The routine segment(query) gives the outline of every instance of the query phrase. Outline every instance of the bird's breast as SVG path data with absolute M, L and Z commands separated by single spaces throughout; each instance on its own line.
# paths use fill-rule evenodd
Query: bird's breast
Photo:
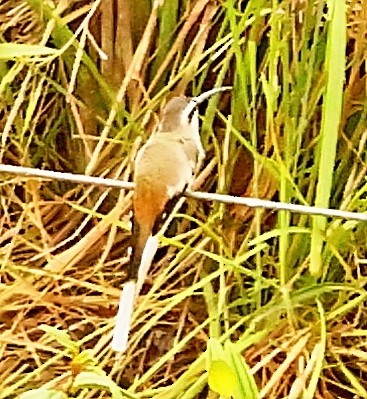
M 186 186 L 191 183 L 193 172 L 193 159 L 197 157 L 197 151 L 194 143 L 189 140 L 166 138 L 156 136 L 148 141 L 142 148 L 135 166 L 134 181 L 137 182 L 142 179 L 158 186 L 162 186 L 169 190 L 170 194 L 177 192 L 183 191 Z

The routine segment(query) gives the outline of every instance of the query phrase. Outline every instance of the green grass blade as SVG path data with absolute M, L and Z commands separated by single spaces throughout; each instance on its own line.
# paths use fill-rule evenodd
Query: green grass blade
M 328 207 L 331 195 L 337 144 L 343 99 L 343 87 L 345 79 L 345 72 L 346 58 L 345 54 L 346 44 L 346 6 L 344 0 L 330 0 L 327 2 L 330 18 L 330 24 L 328 28 L 329 32 L 327 45 L 326 62 L 327 83 L 322 112 L 322 121 L 318 147 L 318 180 L 316 193 L 315 206 Z M 316 216 L 313 219 L 313 229 L 311 243 L 310 271 L 312 275 L 320 275 L 322 268 L 322 258 L 323 242 L 326 225 L 326 217 Z

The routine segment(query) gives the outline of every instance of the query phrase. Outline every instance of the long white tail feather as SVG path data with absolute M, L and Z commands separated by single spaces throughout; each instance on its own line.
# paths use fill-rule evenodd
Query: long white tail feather
M 128 281 L 124 286 L 121 295 L 119 303 L 118 311 L 115 324 L 111 346 L 113 350 L 121 352 L 126 352 L 129 337 L 129 333 L 131 325 L 132 314 L 133 312 L 136 293 L 136 283 L 133 281 Z
M 157 236 L 150 236 L 147 241 L 142 256 L 141 263 L 139 267 L 137 285 L 137 295 L 139 293 L 145 280 L 152 262 L 155 255 L 157 251 L 158 245 L 158 240 Z
M 147 275 L 148 271 L 158 247 L 158 240 L 156 236 L 150 236 L 147 241 L 146 246 L 145 246 L 138 273 L 138 281 L 128 281 L 124 286 L 121 294 L 113 335 L 111 346 L 113 350 L 120 352 L 125 352 L 128 346 L 129 334 L 136 295 L 138 295 Z

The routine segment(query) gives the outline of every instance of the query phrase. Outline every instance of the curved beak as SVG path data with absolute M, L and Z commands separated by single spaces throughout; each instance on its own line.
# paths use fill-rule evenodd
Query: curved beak
M 184 112 L 185 116 L 188 117 L 194 110 L 198 105 L 213 95 L 220 92 L 230 90 L 232 89 L 232 86 L 225 86 L 221 87 L 217 87 L 203 93 L 198 96 L 194 97 L 192 97 Z

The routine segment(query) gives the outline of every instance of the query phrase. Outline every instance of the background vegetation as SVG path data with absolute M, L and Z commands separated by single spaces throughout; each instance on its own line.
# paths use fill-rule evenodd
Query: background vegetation
M 121 398 L 214 398 L 220 396 L 207 386 L 211 358 L 205 354 L 209 337 L 214 345 L 231 341 L 235 344 L 224 349 L 243 356 L 241 381 L 248 376 L 248 392 L 236 397 L 289 398 L 367 398 L 366 225 L 356 222 L 190 201 L 173 218 L 136 308 L 129 350 L 121 357 L 109 348 L 120 288 L 124 280 L 129 240 L 129 216 L 131 193 L 70 184 L 4 176 L 1 182 L 0 398 L 33 397 Z M 246 1 L 50 0 L 0 0 L 0 91 L 1 163 L 130 179 L 131 162 L 142 141 L 148 137 L 157 120 L 160 106 L 170 94 L 197 94 L 218 85 L 233 84 L 233 91 L 214 98 L 201 109 L 203 142 L 207 152 L 205 166 L 197 181 L 197 189 L 360 211 L 366 211 L 366 93 L 367 5 L 365 0 L 250 0 Z M 224 366 L 215 380 L 229 377 Z M 253 374 L 258 392 L 250 383 Z

